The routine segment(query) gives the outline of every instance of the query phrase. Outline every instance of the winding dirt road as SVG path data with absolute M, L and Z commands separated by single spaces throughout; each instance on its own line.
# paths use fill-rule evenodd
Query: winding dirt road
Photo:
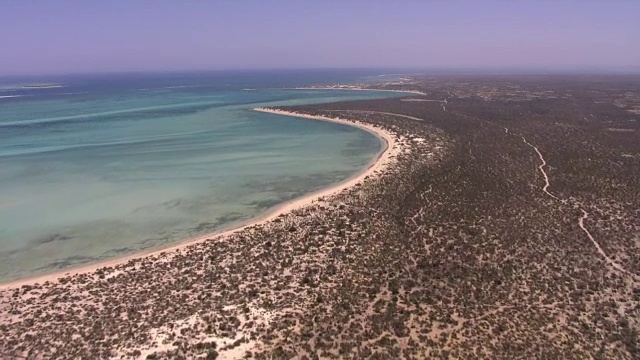
M 589 216 L 588 212 L 583 209 L 580 209 L 583 214 L 579 219 L 579 227 L 583 230 L 601 255 L 608 262 L 610 266 L 621 272 L 625 273 L 630 276 L 636 281 L 640 281 L 640 276 L 633 273 L 623 267 L 614 260 L 608 256 L 584 225 L 584 221 Z
M 544 169 L 544 168 L 547 164 L 543 156 L 537 147 L 528 142 L 524 136 L 522 136 L 522 141 L 523 139 L 524 143 L 533 148 L 538 155 L 542 163 L 538 167 L 543 176 L 545 181 L 545 185 L 543 186 L 542 191 L 546 193 L 549 196 L 557 200 L 561 200 L 558 197 L 552 194 L 548 191 L 549 186 L 550 188 L 550 183 L 549 178 Z
M 606 253 L 584 225 L 584 221 L 589 215 L 587 211 L 582 208 L 582 204 L 578 203 L 583 214 L 578 220 L 579 227 L 583 230 L 598 252 L 611 267 L 631 277 L 636 281 L 640 281 L 640 276 L 636 275 L 625 268 L 610 257 Z M 550 184 L 549 178 L 544 168 L 548 164 L 539 149 L 535 146 L 527 141 L 525 137 L 521 136 L 522 139 L 525 144 L 534 149 L 540 159 L 541 163 L 538 167 L 544 178 L 545 184 L 541 190 L 546 194 L 556 200 L 561 201 L 561 199 L 548 191 Z M 506 134 L 511 134 L 508 129 L 509 128 L 504 127 Z

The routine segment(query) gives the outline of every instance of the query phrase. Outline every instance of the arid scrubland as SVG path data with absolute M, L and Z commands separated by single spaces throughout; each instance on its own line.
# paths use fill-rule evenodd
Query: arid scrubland
M 7 358 L 260 358 L 265 359 L 364 358 L 385 359 L 414 358 L 563 359 L 602 358 L 631 359 L 640 357 L 640 152 L 639 77 L 535 76 L 411 77 L 391 84 L 361 85 L 375 88 L 418 91 L 403 98 L 290 107 L 285 110 L 360 121 L 386 129 L 398 139 L 393 159 L 387 167 L 351 188 L 260 225 L 171 252 L 136 259 L 120 265 L 49 282 L 6 289 L 0 292 L 0 355 Z

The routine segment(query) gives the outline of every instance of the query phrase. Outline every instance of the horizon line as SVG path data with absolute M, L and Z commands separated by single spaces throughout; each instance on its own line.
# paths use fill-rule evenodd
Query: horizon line
M 71 72 L 56 72 L 0 74 L 0 78 L 35 77 L 93 75 L 160 74 L 241 72 L 297 71 L 398 71 L 425 72 L 425 74 L 397 74 L 401 75 L 467 75 L 501 75 L 580 75 L 611 75 L 640 74 L 640 66 L 595 66 L 571 67 L 567 66 L 529 67 L 448 67 L 441 66 L 423 67 L 390 67 L 281 67 L 211 68 L 173 69 L 158 69 L 102 70 L 91 70 Z

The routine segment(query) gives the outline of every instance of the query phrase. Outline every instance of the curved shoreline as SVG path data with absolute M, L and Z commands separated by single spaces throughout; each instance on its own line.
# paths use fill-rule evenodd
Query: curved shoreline
M 37 283 L 52 282 L 65 277 L 90 273 L 105 267 L 113 267 L 134 260 L 158 255 L 169 252 L 176 252 L 189 246 L 206 241 L 220 241 L 225 237 L 250 227 L 263 225 L 282 215 L 311 204 L 320 198 L 333 195 L 353 186 L 387 165 L 392 155 L 397 153 L 397 137 L 386 130 L 368 124 L 337 118 L 311 115 L 289 111 L 258 107 L 252 110 L 262 112 L 331 122 L 358 128 L 376 136 L 381 142 L 383 146 L 366 167 L 348 178 L 331 186 L 315 191 L 298 198 L 277 205 L 263 214 L 229 228 L 205 234 L 152 250 L 137 252 L 124 256 L 53 272 L 0 283 L 0 291 L 27 285 L 32 285 Z

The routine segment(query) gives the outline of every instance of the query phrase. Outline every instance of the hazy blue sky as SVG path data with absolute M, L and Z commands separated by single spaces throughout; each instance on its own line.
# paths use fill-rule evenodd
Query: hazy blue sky
M 2 0 L 0 4 L 0 75 L 17 74 L 104 71 L 311 67 L 409 67 L 486 68 L 519 67 L 588 68 L 635 67 L 640 66 L 640 1 L 523 1 L 375 1 L 261 1 L 133 1 L 18 1 Z

